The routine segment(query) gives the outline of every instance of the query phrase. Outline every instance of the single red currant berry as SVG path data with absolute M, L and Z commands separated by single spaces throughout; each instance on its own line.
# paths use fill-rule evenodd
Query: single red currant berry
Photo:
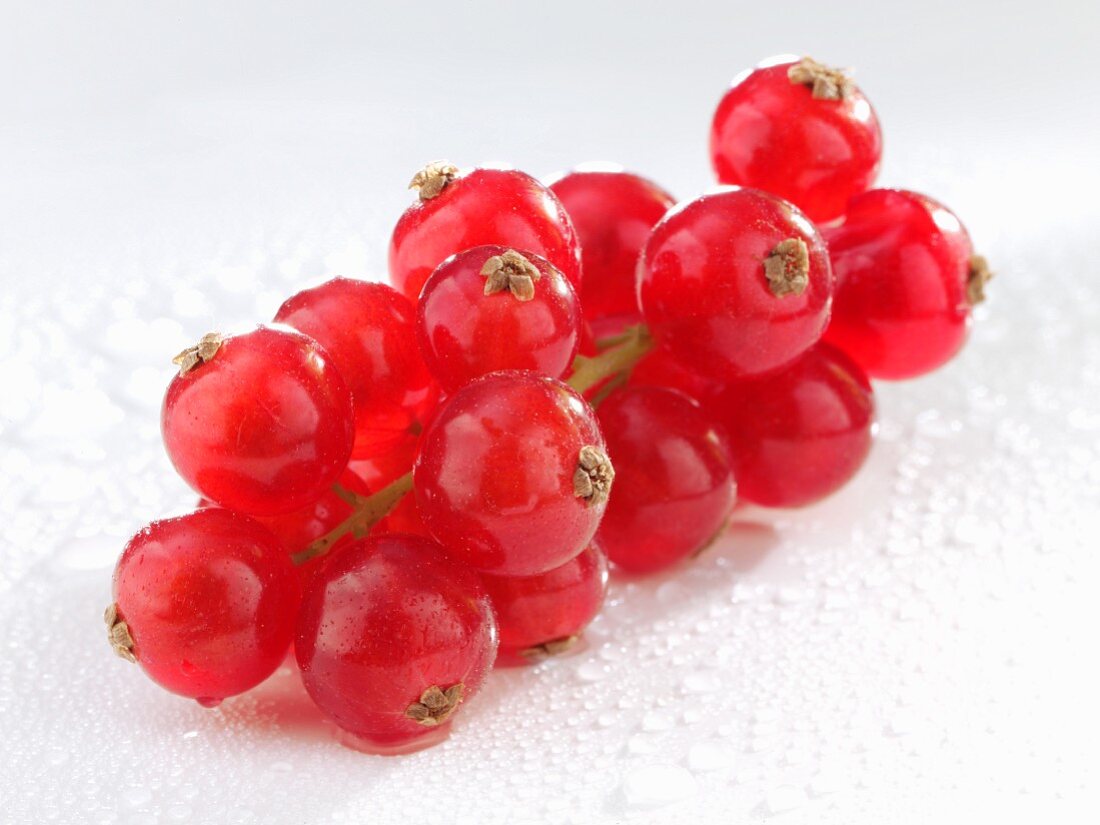
M 109 639 L 118 654 L 139 664 L 151 679 L 170 691 L 210 705 L 250 689 L 268 677 L 285 657 L 292 638 L 300 592 L 297 575 L 286 551 L 266 528 L 246 516 L 210 507 L 183 516 L 153 522 L 129 541 L 116 567 L 113 582 L 114 601 L 106 615 Z
M 346 467 L 354 436 L 352 398 L 345 381 L 316 341 L 291 329 L 262 326 L 249 333 L 224 337 L 212 333 L 174 359 L 181 369 L 168 388 L 161 414 L 162 434 L 169 457 L 182 478 L 204 497 L 226 508 L 250 514 L 269 515 L 293 511 L 316 501 Z
M 566 651 L 577 642 L 582 631 L 595 617 L 603 603 L 607 587 L 608 574 L 606 556 L 597 546 L 591 545 L 569 562 L 538 575 L 526 577 L 506 577 L 483 574 L 483 581 L 490 597 L 499 628 L 500 644 L 496 662 L 499 667 L 530 664 Z
M 450 393 L 486 373 L 508 369 L 524 369 L 559 378 L 570 368 L 579 343 L 580 310 L 572 287 L 550 263 L 536 255 L 499 246 L 480 246 L 456 254 L 439 265 L 423 287 L 417 311 L 418 340 L 425 362 L 444 390 Z
M 936 201 L 914 192 L 879 189 L 853 197 L 843 223 L 825 232 L 837 284 L 833 315 L 824 338 L 849 354 L 872 378 L 908 379 L 931 371 L 949 361 L 963 347 L 967 334 L 972 305 L 984 297 L 983 288 L 991 274 L 983 259 L 974 255 L 969 235 L 953 213 Z
M 389 250 L 389 270 L 392 283 L 412 301 L 416 301 L 423 285 L 436 267 L 451 255 L 476 246 L 496 244 L 533 253 L 546 259 L 562 273 L 575 289 L 581 284 L 580 252 L 573 226 L 561 205 L 551 191 L 533 177 L 516 170 L 494 169 L 475 169 L 463 174 L 444 161 L 429 165 L 414 177 L 411 187 L 419 190 L 419 201 L 406 210 L 395 227 Z
M 603 514 L 614 474 L 595 415 L 581 396 L 560 381 L 526 372 L 497 372 L 467 385 L 452 396 L 423 435 L 414 472 L 414 487 L 420 512 L 432 534 L 455 556 L 481 571 L 497 574 L 527 576 L 541 573 L 568 562 L 589 544 Z
M 405 297 L 387 285 L 343 278 L 335 278 L 317 287 L 299 292 L 281 306 L 274 319 L 308 335 L 320 343 L 350 387 L 355 405 L 355 457 L 367 457 L 392 448 L 414 427 L 419 426 L 436 399 L 436 390 L 415 343 L 415 308 Z
M 411 750 L 438 739 L 438 734 L 447 730 L 454 713 L 477 693 L 492 665 L 497 647 L 497 629 L 489 600 L 477 574 L 447 557 L 437 543 L 415 536 L 392 534 L 363 539 L 342 549 L 324 565 L 307 587 L 299 616 L 295 649 L 304 685 L 315 703 L 343 729 L 358 738 L 358 746 L 377 752 Z
M 612 393 L 598 408 L 599 418 L 616 471 L 616 489 L 597 533 L 597 541 L 616 565 L 632 572 L 650 572 L 665 568 L 704 549 L 722 529 L 734 504 L 736 490 L 723 436 L 698 404 L 675 390 L 652 387 L 632 387 Z
M 803 213 L 777 197 L 752 189 L 727 188 L 677 206 L 654 228 L 639 263 L 640 295 L 645 318 L 658 342 L 666 345 L 673 356 L 700 373 L 723 381 L 783 368 L 817 342 L 828 321 L 834 281 L 824 242 Z
M 619 316 L 624 324 L 638 323 L 642 319 L 637 297 L 636 273 L 638 257 L 651 229 L 674 203 L 672 196 L 649 180 L 616 167 L 595 164 L 582 166 L 554 180 L 550 185 L 573 222 L 582 249 L 582 269 L 586 276 L 582 286 L 581 301 L 586 318 L 593 320 L 609 316 Z
M 809 504 L 837 490 L 857 472 L 871 449 L 874 421 L 874 402 L 870 383 L 853 360 L 827 344 L 820 344 L 783 372 L 728 385 L 719 394 L 705 402 L 707 410 L 725 429 L 730 447 L 730 456 L 741 499 L 770 507 L 795 507 Z
M 817 222 L 827 222 L 842 215 L 848 198 L 869 188 L 877 175 L 882 155 L 882 137 L 876 115 L 867 99 L 844 73 L 808 59 L 780 55 L 737 77 L 719 104 L 713 120 L 710 139 L 711 157 L 719 182 L 763 189 L 791 201 Z

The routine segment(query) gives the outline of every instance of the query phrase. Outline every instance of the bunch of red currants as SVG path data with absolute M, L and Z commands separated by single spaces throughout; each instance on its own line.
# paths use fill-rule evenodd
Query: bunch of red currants
M 210 706 L 263 682 L 293 649 L 306 691 L 352 742 L 372 752 L 404 752 L 438 741 L 493 666 L 531 663 L 568 649 L 601 608 L 609 563 L 636 574 L 662 570 L 700 553 L 724 529 L 737 498 L 770 508 L 804 506 L 838 489 L 860 468 L 871 446 L 875 407 L 869 379 L 921 376 L 957 353 L 990 273 L 956 216 L 935 201 L 910 191 L 872 189 L 883 149 L 875 112 L 848 75 L 807 58 L 775 58 L 738 77 L 716 109 L 710 152 L 722 187 L 684 203 L 638 175 L 601 167 L 581 167 L 546 185 L 521 171 L 431 163 L 411 180 L 419 198 L 398 220 L 389 249 L 391 285 L 337 278 L 288 298 L 270 324 L 236 335 L 209 334 L 181 354 L 161 411 L 164 442 L 176 470 L 203 497 L 194 513 L 152 523 L 131 539 L 117 565 L 106 619 L 111 646 L 165 688 Z

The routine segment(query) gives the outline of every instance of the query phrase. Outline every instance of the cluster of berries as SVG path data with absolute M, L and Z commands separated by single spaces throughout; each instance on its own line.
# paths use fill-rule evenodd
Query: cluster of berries
M 112 647 L 167 689 L 210 706 L 263 682 L 293 649 L 306 691 L 359 748 L 402 753 L 444 737 L 455 712 L 474 696 L 493 666 L 530 663 L 568 649 L 602 606 L 610 562 L 634 574 L 661 570 L 698 554 L 726 525 L 736 498 L 768 507 L 803 506 L 833 492 L 857 472 L 871 446 L 874 416 L 871 378 L 898 379 L 927 373 L 958 352 L 989 272 L 955 215 L 931 199 L 909 191 L 870 189 L 881 159 L 881 134 L 873 109 L 847 75 L 804 58 L 768 61 L 736 79 L 714 114 L 710 153 L 722 188 L 679 204 L 655 183 L 620 170 L 582 166 L 547 185 L 520 171 L 431 163 L 411 181 L 419 199 L 398 220 L 389 249 L 391 285 L 337 278 L 288 298 L 271 323 L 237 335 L 208 334 L 180 355 L 162 407 L 163 442 L 178 473 L 203 497 L 194 513 L 154 522 L 131 539 L 117 564 L 106 621 Z

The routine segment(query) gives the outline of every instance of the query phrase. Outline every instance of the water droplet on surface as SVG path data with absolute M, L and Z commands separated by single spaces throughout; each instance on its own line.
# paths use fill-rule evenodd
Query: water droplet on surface
M 671 765 L 650 765 L 629 770 L 622 786 L 623 793 L 628 806 L 636 809 L 654 809 L 687 799 L 696 794 L 698 790 L 697 782 L 694 776 L 684 768 Z

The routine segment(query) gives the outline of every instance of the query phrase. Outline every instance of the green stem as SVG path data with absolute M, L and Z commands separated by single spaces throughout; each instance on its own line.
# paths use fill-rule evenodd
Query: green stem
M 354 511 L 350 516 L 330 531 L 291 557 L 294 564 L 299 565 L 326 554 L 338 540 L 349 533 L 359 536 L 365 535 L 370 528 L 387 515 L 412 488 L 413 484 L 412 472 L 410 471 L 377 492 L 367 497 L 351 495 L 355 496 Z
M 644 323 L 626 329 L 622 334 L 597 342 L 597 348 L 601 349 L 598 355 L 590 357 L 578 355 L 574 362 L 573 371 L 567 383 L 579 392 L 583 393 L 607 379 L 615 376 L 628 374 L 640 359 L 651 350 L 654 343 Z

